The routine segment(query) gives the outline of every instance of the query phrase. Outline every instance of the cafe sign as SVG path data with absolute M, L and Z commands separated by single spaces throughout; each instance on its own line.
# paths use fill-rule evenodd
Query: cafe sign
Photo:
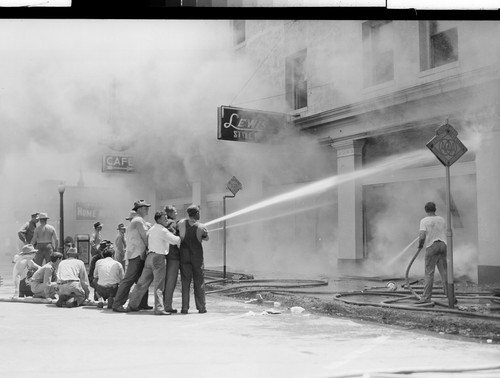
M 103 155 L 102 160 L 102 172 L 134 172 L 134 159 L 132 156 L 114 155 Z
M 272 140 L 272 136 L 277 134 L 286 127 L 288 118 L 286 114 L 225 106 L 218 107 L 218 139 L 220 140 L 250 142 L 267 142 Z

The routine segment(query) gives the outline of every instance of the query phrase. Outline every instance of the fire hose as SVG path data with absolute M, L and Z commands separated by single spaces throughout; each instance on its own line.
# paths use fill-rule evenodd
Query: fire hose
M 413 263 L 418 255 L 422 249 L 421 246 L 420 249 L 419 247 L 409 263 L 405 272 L 405 278 L 406 284 L 408 288 L 415 297 L 419 300 L 421 299 L 421 296 L 416 293 L 413 289 L 410 284 L 409 277 L 409 271 Z

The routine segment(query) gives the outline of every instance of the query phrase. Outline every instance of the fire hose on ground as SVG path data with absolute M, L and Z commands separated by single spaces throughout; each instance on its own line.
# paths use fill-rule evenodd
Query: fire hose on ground
M 405 272 L 405 280 L 408 291 L 402 291 L 398 292 L 390 291 L 355 291 L 351 292 L 325 291 L 293 290 L 294 289 L 327 286 L 329 281 L 323 280 L 278 279 L 263 279 L 255 280 L 250 276 L 245 276 L 244 279 L 236 279 L 227 278 L 211 280 L 206 282 L 207 285 L 222 285 L 227 287 L 212 290 L 205 292 L 209 294 L 222 293 L 229 296 L 265 292 L 280 295 L 300 294 L 313 295 L 318 294 L 325 295 L 333 295 L 333 299 L 339 301 L 352 305 L 363 306 L 372 306 L 415 311 L 427 311 L 449 313 L 466 316 L 490 319 L 500 319 L 499 315 L 463 311 L 458 309 L 450 309 L 436 301 L 430 303 L 430 304 L 418 305 L 413 302 L 411 306 L 395 304 L 397 302 L 414 298 L 420 301 L 421 297 L 412 287 L 409 277 L 410 268 L 420 252 L 422 248 L 419 248 L 410 261 Z M 472 293 L 462 292 L 457 292 L 456 298 L 463 299 L 473 299 L 488 300 L 494 303 L 500 304 L 500 298 L 495 296 L 487 295 L 487 292 L 476 292 Z M 346 297 L 353 296 L 381 296 L 397 297 L 395 298 L 387 299 L 378 303 L 366 301 L 355 301 L 346 299 Z M 443 308 L 432 308 L 434 304 L 445 307 Z M 434 298 L 440 298 L 440 295 L 435 295 Z M 490 310 L 496 310 L 500 308 L 490 308 Z

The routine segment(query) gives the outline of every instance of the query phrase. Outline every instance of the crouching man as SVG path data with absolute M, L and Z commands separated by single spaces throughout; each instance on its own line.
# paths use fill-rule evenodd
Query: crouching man
M 67 252 L 67 259 L 60 262 L 57 271 L 57 277 L 59 298 L 55 306 L 62 307 L 76 307 L 82 305 L 88 298 L 90 290 L 87 272 L 83 261 L 77 259 L 78 253 L 76 248 L 70 248 Z
M 120 262 L 113 259 L 114 251 L 112 244 L 110 244 L 103 249 L 101 248 L 102 259 L 98 260 L 95 265 L 93 286 L 100 298 L 97 308 L 104 308 L 104 303 L 102 300 L 107 300 L 107 308 L 112 309 L 114 298 L 117 292 L 120 281 L 124 278 L 124 272 L 122 264 Z
M 50 261 L 46 264 L 40 268 L 33 274 L 31 282 L 31 289 L 34 295 L 32 296 L 35 298 L 47 298 L 54 299 L 57 291 L 57 280 L 56 273 L 58 266 L 61 261 L 63 257 L 62 253 L 58 252 L 52 252 L 50 256 Z

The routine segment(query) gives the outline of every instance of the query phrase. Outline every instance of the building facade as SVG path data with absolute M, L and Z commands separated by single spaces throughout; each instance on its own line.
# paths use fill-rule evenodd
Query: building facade
M 234 32 L 234 54 L 256 60 L 255 81 L 260 93 L 249 89 L 236 100 L 238 106 L 289 113 L 294 128 L 316 139 L 318 149 L 326 150 L 332 160 L 331 173 L 340 177 L 354 177 L 335 186 L 326 196 L 335 197 L 336 203 L 318 218 L 318 209 L 306 224 L 316 223 L 307 234 L 314 234 L 315 243 L 333 233 L 331 249 L 340 272 L 354 272 L 392 261 L 396 254 L 417 236 L 419 220 L 424 216 L 423 206 L 428 201 L 436 202 L 439 214 L 446 218 L 445 168 L 425 146 L 442 124 L 450 123 L 469 151 L 451 166 L 451 207 L 456 276 L 464 275 L 483 284 L 500 282 L 500 253 L 499 246 L 500 206 L 495 194 L 500 186 L 500 153 L 497 146 L 500 141 L 499 108 L 500 50 L 494 42 L 500 31 L 500 23 L 485 21 L 415 21 L 387 20 L 298 21 L 238 20 L 231 22 Z M 401 166 L 391 163 L 385 168 L 377 168 L 374 176 L 364 172 L 381 162 L 396 162 L 411 151 L 431 158 Z M 273 191 L 264 179 L 260 188 L 264 197 Z M 318 233 L 318 223 L 331 228 Z M 288 236 L 298 238 L 297 232 Z

